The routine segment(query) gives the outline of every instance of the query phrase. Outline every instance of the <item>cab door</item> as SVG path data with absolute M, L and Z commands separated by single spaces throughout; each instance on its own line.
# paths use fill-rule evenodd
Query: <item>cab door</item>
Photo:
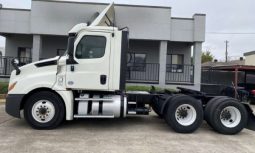
M 66 80 L 66 84 L 67 88 L 75 89 L 88 90 L 109 90 L 110 61 L 111 43 L 111 33 L 91 32 L 84 32 L 79 34 L 76 39 L 74 45 L 74 59 L 77 64 L 67 65 Z

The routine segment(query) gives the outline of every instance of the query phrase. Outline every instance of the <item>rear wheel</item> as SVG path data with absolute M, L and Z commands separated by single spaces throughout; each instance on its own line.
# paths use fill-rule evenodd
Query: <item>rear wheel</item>
M 34 94 L 28 98 L 25 104 L 24 109 L 24 116 L 26 120 L 33 128 L 38 129 L 52 129 L 56 127 L 63 121 L 65 113 L 65 108 L 61 98 L 59 97 L 55 94 L 51 92 L 47 91 L 43 91 Z
M 204 112 L 204 118 L 209 125 L 211 125 L 209 121 L 209 117 L 211 112 L 212 112 L 212 109 L 211 109 L 214 103 L 220 99 L 221 100 L 224 98 L 226 98 L 226 96 L 217 96 L 219 97 L 215 97 L 210 100 L 206 105 Z
M 155 98 L 159 98 L 157 97 L 153 97 L 156 99 L 153 99 L 152 104 L 151 102 L 151 106 L 154 112 L 161 118 L 165 117 L 164 116 L 163 114 L 165 113 L 167 109 L 166 108 L 168 107 L 169 101 L 171 101 L 177 97 L 182 96 L 184 95 L 178 94 L 174 95 L 172 95 L 167 98 L 166 97 L 165 103 L 166 101 L 166 105 L 162 105 L 162 103 L 160 103 L 158 99 Z M 161 113 L 161 109 L 163 109 L 163 113 Z M 163 107 L 165 108 L 162 108 Z
M 210 114 L 210 123 L 214 130 L 215 130 L 220 133 L 230 135 L 239 133 L 247 124 L 248 119 L 248 115 L 246 110 L 244 106 L 240 103 L 234 99 L 230 98 L 220 101 L 216 101 L 218 102 L 214 104 L 213 109 L 213 113 Z
M 164 113 L 164 117 L 166 121 L 170 127 L 177 132 L 182 133 L 189 133 L 193 132 L 199 128 L 202 123 L 203 119 L 203 111 L 202 104 L 197 100 L 192 97 L 184 95 L 182 95 L 172 99 L 169 103 L 167 107 L 167 111 Z

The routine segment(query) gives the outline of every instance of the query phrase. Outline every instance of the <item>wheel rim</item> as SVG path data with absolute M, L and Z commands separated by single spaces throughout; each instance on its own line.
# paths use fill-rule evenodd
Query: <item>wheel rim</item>
M 38 101 L 33 105 L 32 110 L 32 115 L 34 119 L 38 122 L 43 123 L 49 122 L 54 117 L 55 113 L 55 108 L 52 102 L 51 102 L 47 100 L 41 100 L 39 101 Z
M 241 119 L 241 115 L 240 111 L 236 108 L 232 106 L 229 106 L 225 108 L 221 111 L 220 117 L 221 123 L 226 127 L 231 128 L 235 127 L 240 123 Z
M 175 117 L 177 121 L 177 122 L 183 126 L 188 126 L 194 123 L 196 119 L 197 115 L 196 111 L 194 107 L 188 104 L 182 104 L 184 105 L 180 105 L 176 110 L 175 113 Z

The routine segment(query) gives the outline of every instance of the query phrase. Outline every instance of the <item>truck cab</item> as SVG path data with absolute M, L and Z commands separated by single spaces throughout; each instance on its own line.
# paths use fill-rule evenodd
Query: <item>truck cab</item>
M 110 118 L 126 116 L 126 112 L 127 100 L 124 94 L 125 88 L 125 79 L 126 53 L 128 49 L 128 31 L 120 29 L 114 26 L 114 19 L 108 17 L 113 15 L 113 4 L 110 4 L 91 24 L 85 23 L 77 24 L 68 32 L 68 39 L 67 50 L 65 55 L 32 63 L 18 68 L 13 62 L 15 69 L 11 74 L 6 109 L 7 113 L 15 117 L 20 117 L 24 116 L 29 123 L 36 128 L 53 127 L 55 126 L 49 126 L 44 122 L 54 119 L 54 115 L 59 111 L 56 105 L 53 101 L 59 101 L 65 115 L 66 120 L 71 120 L 74 118 Z M 48 95 L 52 95 L 52 100 L 47 99 Z M 33 101 L 30 106 L 26 101 Z M 29 111 L 25 111 L 27 107 Z
M 88 27 L 83 24 L 75 26 L 70 32 L 69 35 L 69 44 L 71 47 L 68 46 L 68 57 L 63 57 L 59 60 L 64 65 L 59 65 L 60 69 L 64 69 L 64 72 L 59 72 L 58 78 L 65 78 L 64 88 L 74 89 L 75 90 L 116 91 L 121 90 L 121 79 L 126 79 L 121 77 L 121 71 L 123 68 L 121 64 L 126 64 L 121 62 L 126 60 L 124 56 L 121 55 L 125 55 L 126 47 L 128 42 L 123 40 L 127 40 L 127 31 L 120 31 L 116 28 L 110 27 Z

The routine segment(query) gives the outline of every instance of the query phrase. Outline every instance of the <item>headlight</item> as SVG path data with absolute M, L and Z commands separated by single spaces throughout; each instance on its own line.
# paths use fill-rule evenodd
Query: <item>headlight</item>
M 12 90 L 15 86 L 17 82 L 13 82 L 15 83 L 10 84 L 8 88 L 8 92 Z

